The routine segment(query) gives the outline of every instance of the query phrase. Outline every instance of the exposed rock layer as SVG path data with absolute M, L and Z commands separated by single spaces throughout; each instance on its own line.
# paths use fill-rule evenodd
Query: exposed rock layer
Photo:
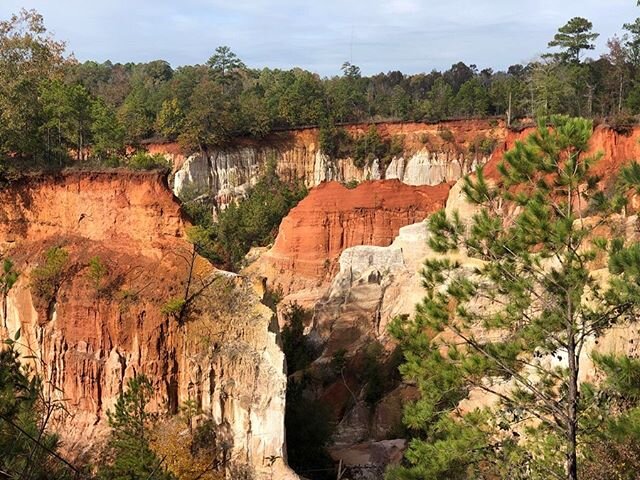
M 344 249 L 358 245 L 371 245 L 386 246 L 391 243 L 401 227 L 423 220 L 429 214 L 444 206 L 449 188 L 447 184 L 436 186 L 410 186 L 395 180 L 365 182 L 350 190 L 336 182 L 325 183 L 311 190 L 310 194 L 297 205 L 282 222 L 276 241 L 270 251 L 263 255 L 255 268 L 267 277 L 271 284 L 282 288 L 285 294 L 299 289 L 316 287 L 327 281 L 335 272 L 338 258 Z
M 344 460 L 345 465 L 369 464 L 380 465 L 374 453 L 381 440 L 395 438 L 402 405 L 398 396 L 411 397 L 415 392 L 399 388 L 390 392 L 374 405 L 366 405 L 363 399 L 364 388 L 361 355 L 372 341 L 379 341 L 391 352 L 393 345 L 386 328 L 389 320 L 398 314 L 412 314 L 416 303 L 424 296 L 419 271 L 425 258 L 436 255 L 426 244 L 427 233 L 425 224 L 421 222 L 400 229 L 398 235 L 390 246 L 374 241 L 345 249 L 340 256 L 335 275 L 330 283 L 326 282 L 310 291 L 307 284 L 293 284 L 286 301 L 298 301 L 313 310 L 313 320 L 308 329 L 311 338 L 322 346 L 322 354 L 310 369 L 319 374 L 330 369 L 332 358 L 340 351 L 347 351 L 346 368 L 341 376 L 314 393 L 329 406 L 339 422 L 330 451 L 335 458 Z M 590 154 L 602 153 L 602 158 L 595 164 L 595 170 L 602 178 L 601 182 L 604 187 L 611 185 L 620 167 L 631 160 L 640 158 L 640 129 L 636 128 L 623 135 L 600 125 L 595 129 L 590 145 Z M 586 380 L 594 375 L 588 355 L 594 349 L 606 352 L 616 351 L 637 355 L 639 329 L 637 324 L 613 329 L 598 342 L 588 345 L 582 374 Z M 497 166 L 506 151 L 518 140 L 524 140 L 532 129 L 507 132 L 488 162 L 486 170 L 489 178 L 497 179 Z M 469 219 L 476 209 L 464 200 L 461 180 L 448 191 L 446 205 L 447 212 L 458 211 L 463 219 Z M 298 257 L 297 249 L 291 248 L 292 229 L 283 224 L 278 254 L 282 262 Z M 335 223 L 321 223 L 313 238 L 320 238 L 335 230 Z M 490 402 L 486 395 L 475 392 L 464 408 Z M 636 220 L 634 215 L 626 221 L 630 237 Z M 472 267 L 475 259 L 460 257 L 460 261 Z M 630 211 L 636 211 L 637 201 L 634 197 Z M 274 280 L 282 277 L 282 271 L 275 271 Z M 310 210 L 297 218 L 302 219 L 311 214 Z
M 284 403 L 286 382 L 283 355 L 276 342 L 277 326 L 269 309 L 261 304 L 253 287 L 246 279 L 217 272 L 196 256 L 190 293 L 200 292 L 181 320 L 160 311 L 168 299 L 184 298 L 191 262 L 191 247 L 184 237 L 185 220 L 161 175 L 120 172 L 86 173 L 75 172 L 53 177 L 34 177 L 11 185 L 0 193 L 0 253 L 13 257 L 21 276 L 6 298 L 7 318 L 2 318 L 1 335 L 12 336 L 21 328 L 20 350 L 37 358 L 33 363 L 48 385 L 61 389 L 52 393 L 63 399 L 72 416 L 59 425 L 67 452 L 88 451 L 106 431 L 105 416 L 132 375 L 144 373 L 151 379 L 156 393 L 150 407 L 157 411 L 176 413 L 181 403 L 190 398 L 218 425 L 219 435 L 230 441 L 232 462 L 251 465 L 259 478 L 286 478 L 291 474 L 284 464 Z M 52 245 L 64 248 L 70 255 L 63 268 L 61 284 L 51 299 L 35 295 L 32 284 L 34 267 L 44 261 L 44 254 Z M 97 282 L 88 275 L 88 263 L 93 257 L 99 257 L 109 272 Z M 267 465 L 269 456 L 275 459 L 275 465 Z
M 249 186 L 255 182 L 269 161 L 274 161 L 279 174 L 285 181 L 301 181 L 308 187 L 314 187 L 325 181 L 335 180 L 342 182 L 387 179 L 398 179 L 405 183 L 413 185 L 435 185 L 456 180 L 479 164 L 485 163 L 491 155 L 479 147 L 483 139 L 489 139 L 497 143 L 503 142 L 508 134 L 503 122 L 484 120 L 442 122 L 438 124 L 416 123 L 392 123 L 375 125 L 382 138 L 401 138 L 404 146 L 402 153 L 390 160 L 388 165 L 381 165 L 381 159 L 376 159 L 361 167 L 356 166 L 352 158 L 331 159 L 321 151 L 319 143 L 319 130 L 315 128 L 301 129 L 275 133 L 260 141 L 238 140 L 231 146 L 188 155 L 181 154 L 176 144 L 152 144 L 147 147 L 153 153 L 165 153 L 174 163 L 175 170 L 174 191 L 178 194 L 191 196 L 206 193 L 217 199 L 219 204 L 224 204 L 234 197 L 243 194 Z M 370 125 L 358 124 L 345 127 L 349 134 L 356 137 L 365 133 Z

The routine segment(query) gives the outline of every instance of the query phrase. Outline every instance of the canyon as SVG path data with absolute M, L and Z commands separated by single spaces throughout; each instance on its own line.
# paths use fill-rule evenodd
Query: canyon
M 2 190 L 0 206 L 0 244 L 3 256 L 13 258 L 20 279 L 3 300 L 5 307 L 1 325 L 3 337 L 14 338 L 19 330 L 18 350 L 44 380 L 46 391 L 70 413 L 57 420 L 56 429 L 61 433 L 64 450 L 71 458 L 91 456 L 108 431 L 106 416 L 130 378 L 137 374 L 145 374 L 155 387 L 150 410 L 175 415 L 187 399 L 216 423 L 218 442 L 225 441 L 231 468 L 250 467 L 258 478 L 296 478 L 285 465 L 284 408 L 286 382 L 283 354 L 277 342 L 278 329 L 273 320 L 273 312 L 261 303 L 261 286 L 254 286 L 248 279 L 218 271 L 194 253 L 184 231 L 189 226 L 161 173 L 103 172 L 69 172 L 54 176 L 40 176 L 22 179 Z M 60 281 L 49 298 L 42 298 L 34 287 L 36 269 L 46 263 L 46 255 L 53 247 L 67 251 Z M 175 298 L 191 298 L 182 318 L 164 312 L 166 303 Z M 90 262 L 97 257 L 107 269 L 98 286 L 90 275 Z
M 411 315 L 422 296 L 420 266 L 429 255 L 425 217 L 443 207 L 467 218 L 474 213 L 461 193 L 461 177 L 483 164 L 491 179 L 504 152 L 527 135 L 528 129 L 511 130 L 497 120 L 468 120 L 436 124 L 396 123 L 376 125 L 383 138 L 403 136 L 404 152 L 382 165 L 379 159 L 358 168 L 350 158 L 330 159 L 320 151 L 317 128 L 273 133 L 262 141 L 239 140 L 233 147 L 188 155 L 173 144 L 148 144 L 149 152 L 163 154 L 174 163 L 171 185 L 159 172 L 137 173 L 121 170 L 64 172 L 59 174 L 28 176 L 6 186 L 0 193 L 0 255 L 12 258 L 21 276 L 3 300 L 0 334 L 6 339 L 21 333 L 17 347 L 59 400 L 65 399 L 70 415 L 58 419 L 65 452 L 88 456 L 107 434 L 106 415 L 131 377 L 142 372 L 154 383 L 152 410 L 176 414 L 186 400 L 194 400 L 200 410 L 213 419 L 220 437 L 228 440 L 233 465 L 251 467 L 257 479 L 297 478 L 287 466 L 284 421 L 287 376 L 297 374 L 288 370 L 280 345 L 286 305 L 296 303 L 309 312 L 304 334 L 318 353 L 307 370 L 321 381 L 312 394 L 329 407 L 335 427 L 329 447 L 332 456 L 363 478 L 378 478 L 385 465 L 400 458 L 404 445 L 401 415 L 402 404 L 416 393 L 394 375 L 398 360 L 396 346 L 387 331 L 388 322 L 397 315 Z M 185 197 L 207 194 L 221 206 L 246 193 L 271 161 L 287 182 L 303 182 L 311 191 L 283 220 L 273 246 L 261 253 L 240 275 L 218 270 L 194 253 L 186 235 L 190 225 L 174 195 Z M 621 133 L 599 125 L 592 136 L 591 151 L 603 153 L 596 167 L 604 187 L 610 186 L 620 165 L 640 156 L 640 128 Z M 53 247 L 66 250 L 68 256 L 52 296 L 44 298 L 33 290 L 34 274 Z M 372 345 L 379 347 L 379 367 L 390 379 L 374 400 L 367 398 L 367 378 L 362 374 Z M 624 349 L 639 335 L 635 329 L 614 332 L 599 348 Z M 97 282 L 91 277 L 90 264 L 97 257 L 105 264 L 107 273 Z M 188 297 L 188 306 L 178 315 L 167 312 L 167 302 Z M 279 293 L 278 316 L 262 302 L 266 293 Z M 352 135 L 366 132 L 367 124 L 346 126 Z M 331 373 L 337 357 L 345 357 L 342 371 Z M 489 139 L 493 151 L 481 151 L 479 144 Z

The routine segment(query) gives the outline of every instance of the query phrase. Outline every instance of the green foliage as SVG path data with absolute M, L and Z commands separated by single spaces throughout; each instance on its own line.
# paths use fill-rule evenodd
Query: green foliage
M 121 394 L 116 403 L 114 410 L 107 412 L 111 433 L 107 446 L 106 457 L 111 460 L 100 466 L 98 474 L 100 479 L 109 480 L 144 480 L 150 478 L 155 478 L 159 480 L 169 480 L 173 478 L 161 464 L 161 459 L 150 449 L 150 428 L 154 418 L 146 409 L 147 405 L 153 394 L 153 386 L 147 377 L 143 375 L 137 375 L 128 381 L 126 391 Z
M 630 34 L 624 38 L 625 42 L 624 44 L 628 59 L 633 66 L 636 67 L 640 66 L 640 18 L 636 18 L 633 23 L 625 23 L 622 28 Z
M 53 434 L 45 416 L 42 393 L 42 382 L 38 376 L 30 374 L 20 363 L 19 356 L 12 346 L 13 342 L 0 351 L 0 468 L 8 478 L 22 478 L 31 480 L 42 479 L 70 479 L 74 477 L 74 470 L 53 455 L 58 454 L 59 441 L 57 435 Z M 20 338 L 17 334 L 15 341 Z
M 371 125 L 365 134 L 355 137 L 353 140 L 352 154 L 354 163 L 357 167 L 361 168 L 372 163 L 375 158 L 379 160 L 381 169 L 385 169 L 387 164 L 396 156 L 402 155 L 404 148 L 404 136 L 397 136 L 383 139 L 380 135 L 375 125 Z
M 92 155 L 99 160 L 103 162 L 108 162 L 112 159 L 122 155 L 124 148 L 124 129 L 117 119 L 115 113 L 110 106 L 100 99 L 92 101 L 91 110 L 92 122 L 90 127 L 92 143 Z
M 65 45 L 56 41 L 47 33 L 42 16 L 35 11 L 22 9 L 19 13 L 0 23 L 0 169 L 16 170 L 21 162 L 29 162 L 33 164 L 41 164 L 46 161 L 64 162 L 67 157 L 51 158 L 47 148 L 47 114 L 41 94 L 46 84 L 55 79 L 59 79 L 66 61 L 64 55 Z
M 443 128 L 438 131 L 438 134 L 443 141 L 447 143 L 455 143 L 455 138 L 453 133 L 450 129 Z
M 467 177 L 464 191 L 468 200 L 479 208 L 468 225 L 440 211 L 429 219 L 430 246 L 444 257 L 426 261 L 422 279 L 427 292 L 413 319 L 397 318 L 389 329 L 400 342 L 406 361 L 400 368 L 405 380 L 418 386 L 421 398 L 405 408 L 405 423 L 414 435 L 406 455 L 407 465 L 389 471 L 389 478 L 548 478 L 554 476 L 576 479 L 578 458 L 584 459 L 595 420 L 590 412 L 595 399 L 603 397 L 592 386 L 578 384 L 581 354 L 588 336 L 600 336 L 615 324 L 634 320 L 640 305 L 640 244 L 616 237 L 610 243 L 591 237 L 595 225 L 582 222 L 589 202 L 599 226 L 619 232 L 619 213 L 629 188 L 638 186 L 636 167 L 626 168 L 618 189 L 605 197 L 590 169 L 599 156 L 586 154 L 593 124 L 582 118 L 554 117 L 540 123 L 536 131 L 505 154 L 498 168 L 501 179 L 492 187 L 479 169 L 474 180 Z M 609 375 L 607 386 L 627 391 L 630 399 L 634 398 L 636 360 L 593 357 Z M 461 401 L 469 398 L 471 391 L 495 394 L 499 404 L 452 416 Z M 598 252 L 605 249 L 609 256 L 611 280 L 604 282 L 592 275 Z M 472 261 L 462 263 L 446 255 L 464 250 Z M 618 410 L 601 410 L 602 418 Z M 504 208 L 505 203 L 519 208 Z
M 444 119 L 450 117 L 453 112 L 453 87 L 445 81 L 444 78 L 437 78 L 430 89 L 421 105 L 421 115 L 428 120 L 435 121 L 439 121 Z
M 290 374 L 306 368 L 310 364 L 313 359 L 313 350 L 304 334 L 305 324 L 309 319 L 309 313 L 296 303 L 294 303 L 285 307 L 284 315 L 285 325 L 282 329 L 282 347 L 287 363 L 287 369 Z
M 456 110 L 463 116 L 475 116 L 479 117 L 486 116 L 489 110 L 489 106 L 490 102 L 489 93 L 480 78 L 476 77 L 469 80 L 462 85 L 456 96 L 454 101 L 456 106 Z
M 181 131 L 184 123 L 185 115 L 181 108 L 177 99 L 173 97 L 172 99 L 163 101 L 162 106 L 157 115 L 156 122 L 156 128 L 159 133 L 169 140 L 176 140 Z
M 319 145 L 321 151 L 332 159 L 346 158 L 352 155 L 352 140 L 351 138 L 344 128 L 335 126 L 334 124 L 322 125 L 319 131 Z
M 332 158 L 353 158 L 360 166 L 376 157 L 385 165 L 394 153 L 376 151 L 395 147 L 378 142 L 370 132 L 355 140 L 335 123 L 389 120 L 420 120 L 437 121 L 461 116 L 508 115 L 510 120 L 559 113 L 612 117 L 626 111 L 640 113 L 640 91 L 637 77 L 640 54 L 638 22 L 623 25 L 628 35 L 608 42 L 610 51 L 596 61 L 579 63 L 581 52 L 592 49 L 595 35 L 588 20 L 576 17 L 568 22 L 550 44 L 562 50 L 544 60 L 509 67 L 508 71 L 481 70 L 458 61 L 445 71 L 406 75 L 396 71 L 365 77 L 358 66 L 347 62 L 342 67 L 342 75 L 326 78 L 301 69 L 249 69 L 228 46 L 218 47 L 206 65 L 184 66 L 174 69 L 163 60 L 137 64 L 88 61 L 80 64 L 66 59 L 63 45 L 47 34 L 40 14 L 24 11 L 3 23 L 0 29 L 1 89 L 0 100 L 0 168 L 8 175 L 16 175 L 23 166 L 59 168 L 73 160 L 90 159 L 107 166 L 124 165 L 125 142 L 136 147 L 146 138 L 160 137 L 178 141 L 189 151 L 225 146 L 241 135 L 262 138 L 274 129 L 320 125 L 320 149 Z
M 594 352 L 592 358 L 595 364 L 605 375 L 605 379 L 604 386 L 611 392 L 621 396 L 626 400 L 636 404 L 640 401 L 640 360 L 626 356 L 610 354 L 605 355 Z
M 186 303 L 184 298 L 172 298 L 164 303 L 161 308 L 161 313 L 165 315 L 175 316 L 175 317 L 179 316 L 185 307 Z
M 76 159 L 81 159 L 89 142 L 91 123 L 91 103 L 88 92 L 82 85 L 70 85 L 58 80 L 52 80 L 41 85 L 40 98 L 43 104 L 44 113 L 48 120 L 42 127 L 46 130 L 47 144 L 47 156 L 58 158 L 59 163 L 63 163 L 69 149 L 74 149 L 76 153 Z
M 220 84 L 205 77 L 194 89 L 191 98 L 191 105 L 184 119 L 184 127 L 179 137 L 180 143 L 188 149 L 199 149 L 204 152 L 207 147 L 214 147 L 221 146 L 227 143 L 234 129 L 233 107 Z
M 134 170 L 145 170 L 168 169 L 171 167 L 170 163 L 163 154 L 152 154 L 142 151 L 138 151 L 128 160 L 127 165 L 130 168 Z
M 476 154 L 481 156 L 488 157 L 493 153 L 497 144 L 497 140 L 493 137 L 482 135 L 477 135 L 474 139 L 469 148 L 470 153 Z
M 592 32 L 593 24 L 587 19 L 580 17 L 574 17 L 563 26 L 559 28 L 558 33 L 556 33 L 553 40 L 549 42 L 548 47 L 558 47 L 562 50 L 558 55 L 561 60 L 568 61 L 576 63 L 580 63 L 580 53 L 584 50 L 592 50 L 596 47 L 593 43 L 600 35 Z
M 65 270 L 69 255 L 67 251 L 60 247 L 52 247 L 45 252 L 44 262 L 38 265 L 31 273 L 31 286 L 33 293 L 48 303 L 54 298 L 64 278 Z
M 193 187 L 189 186 L 182 189 L 180 193 L 180 199 L 182 203 L 182 208 L 195 225 L 206 228 L 210 227 L 213 221 L 213 214 L 214 206 L 208 193 L 204 193 Z
M 232 203 L 225 209 L 219 212 L 216 223 L 210 223 L 210 216 L 200 215 L 200 211 L 191 207 L 189 209 L 198 213 L 198 225 L 189 231 L 189 236 L 201 255 L 230 269 L 237 269 L 252 246 L 267 246 L 274 239 L 281 221 L 287 214 L 307 193 L 304 187 L 293 187 L 281 181 L 276 172 L 274 162 L 269 162 L 266 172 L 248 192 L 245 198 L 236 203 Z
M 153 130 L 154 115 L 152 107 L 149 102 L 149 97 L 151 93 L 148 87 L 141 83 L 133 83 L 131 91 L 119 108 L 117 114 L 119 122 L 123 125 L 126 136 L 126 141 L 131 144 L 137 145 L 141 140 L 150 136 Z
M 98 293 L 100 293 L 104 287 L 104 281 L 108 273 L 108 269 L 99 256 L 95 256 L 90 259 L 89 264 L 89 278 L 93 286 Z
M 12 260 L 8 258 L 4 258 L 2 265 L 2 270 L 0 273 L 0 290 L 4 298 L 7 294 L 16 282 L 18 278 L 18 273 L 15 269 Z
M 228 46 L 218 46 L 216 49 L 214 54 L 208 60 L 207 65 L 212 69 L 216 76 L 224 80 L 225 82 L 228 81 L 228 77 L 240 70 L 245 68 L 244 64 Z
M 640 360 L 621 355 L 593 353 L 592 358 L 596 367 L 604 377 L 601 385 L 597 388 L 592 385 L 582 385 L 586 395 L 583 424 L 594 433 L 585 446 L 584 460 L 581 470 L 581 478 L 588 480 L 607 478 L 634 479 L 640 467 L 640 377 L 638 373 Z
M 191 438 L 191 443 L 190 450 L 195 453 L 200 445 L 196 446 L 196 439 L 194 433 L 194 419 L 200 412 L 197 404 L 195 400 L 190 398 L 184 401 L 180 407 L 180 416 L 182 420 L 185 424 L 189 430 Z M 198 444 L 200 443 L 200 439 L 198 439 Z

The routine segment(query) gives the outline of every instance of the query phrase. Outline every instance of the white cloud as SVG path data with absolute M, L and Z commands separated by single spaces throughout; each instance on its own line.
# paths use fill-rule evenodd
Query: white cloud
M 519 0 L 446 0 L 325 0 L 319 3 L 303 0 L 117 0 L 90 2 L 84 0 L 0 0 L 0 18 L 5 18 L 23 6 L 41 11 L 49 28 L 61 39 L 65 39 L 80 60 L 146 61 L 163 57 L 175 65 L 203 62 L 219 44 L 230 45 L 249 65 L 285 68 L 300 66 L 328 75 L 337 74 L 342 61 L 351 58 L 367 73 L 392 70 L 415 72 L 447 67 L 458 61 L 500 68 L 529 59 L 543 51 L 556 29 L 571 17 L 579 15 L 590 18 L 601 35 L 597 45 L 603 49 L 607 38 L 619 31 L 622 24 L 633 20 L 640 12 L 633 0 Z

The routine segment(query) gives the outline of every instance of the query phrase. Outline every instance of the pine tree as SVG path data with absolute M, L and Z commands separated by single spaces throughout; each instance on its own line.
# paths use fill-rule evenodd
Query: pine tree
M 81 472 L 57 453 L 59 442 L 58 436 L 50 431 L 47 400 L 43 394 L 42 380 L 24 367 L 21 363 L 15 345 L 20 339 L 20 329 L 13 338 L 5 340 L 4 347 L 0 352 L 0 470 L 6 478 L 39 479 L 43 480 L 50 479 L 62 480 L 74 477 Z
M 555 35 L 553 40 L 548 43 L 548 47 L 559 47 L 562 51 L 556 56 L 561 60 L 576 63 L 580 63 L 580 53 L 584 50 L 593 50 L 596 46 L 592 43 L 598 38 L 599 34 L 592 31 L 594 25 L 589 20 L 581 17 L 574 17 L 567 22 L 564 26 L 560 27 Z
M 169 480 L 174 477 L 167 472 L 162 465 L 162 460 L 150 449 L 150 436 L 149 427 L 152 417 L 145 409 L 153 392 L 152 384 L 145 375 L 138 375 L 129 380 L 126 391 L 119 398 L 113 411 L 108 411 L 108 420 L 112 430 L 107 449 L 111 461 L 100 469 L 99 478 L 106 480 L 144 480 L 152 478 L 156 480 Z
M 578 462 L 587 432 L 584 428 L 592 389 L 578 384 L 587 341 L 602 334 L 614 324 L 632 321 L 640 303 L 640 243 L 629 243 L 615 233 L 623 230 L 624 217 L 612 215 L 625 205 L 624 188 L 640 183 L 640 166 L 634 164 L 624 171 L 620 189 L 607 197 L 597 188 L 598 180 L 591 172 L 599 156 L 586 154 L 593 123 L 581 118 L 552 117 L 550 127 L 542 121 L 535 132 L 504 155 L 496 187 L 491 185 L 480 168 L 474 179 L 467 177 L 464 190 L 469 201 L 479 208 L 467 226 L 456 214 L 435 213 L 429 220 L 430 247 L 443 256 L 426 261 L 423 277 L 427 293 L 413 320 L 398 318 L 390 329 L 401 342 L 406 360 L 401 369 L 405 379 L 417 385 L 422 398 L 405 409 L 405 422 L 414 434 L 406 455 L 407 466 L 390 470 L 389 479 L 474 478 L 578 478 Z M 593 272 L 606 257 L 610 258 L 608 282 Z M 468 398 L 485 394 L 484 407 L 472 408 Z M 611 242 L 594 234 L 601 230 L 615 237 Z M 461 262 L 460 253 L 466 254 L 470 260 Z

